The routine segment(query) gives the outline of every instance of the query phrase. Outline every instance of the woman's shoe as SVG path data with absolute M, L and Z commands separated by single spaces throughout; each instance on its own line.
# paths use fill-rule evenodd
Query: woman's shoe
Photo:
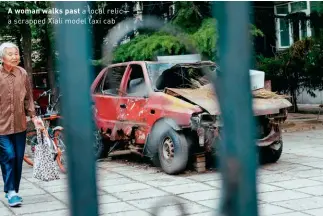
M 7 200 L 8 198 L 8 194 L 6 192 L 5 197 Z M 21 200 L 22 201 L 23 201 L 22 197 L 21 197 L 17 195 Z
M 12 207 L 17 207 L 21 205 L 22 203 L 21 197 L 17 196 L 14 196 L 9 199 L 8 200 L 9 206 Z

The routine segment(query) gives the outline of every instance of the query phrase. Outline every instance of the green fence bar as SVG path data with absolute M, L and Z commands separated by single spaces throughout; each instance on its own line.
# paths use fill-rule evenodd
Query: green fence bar
M 90 110 L 90 89 L 91 75 L 89 62 L 90 58 L 90 54 L 91 40 L 88 35 L 88 26 L 85 24 L 64 24 L 64 20 L 62 24 L 56 25 L 58 34 L 56 40 L 57 45 L 58 43 L 59 59 L 60 89 L 63 96 L 62 104 L 63 124 L 65 132 L 65 140 L 67 148 L 68 178 L 70 211 L 72 216 L 94 216 L 98 215 L 98 209 L 95 161 L 93 151 L 93 129 L 92 116 Z M 86 2 L 57 2 L 55 6 L 61 9 L 65 12 L 66 9 L 86 9 Z M 85 14 L 79 13 L 80 14 L 68 15 L 62 14 L 60 18 L 74 20 L 87 18 Z
M 245 2 L 219 2 L 214 4 L 214 14 L 218 21 L 219 33 L 219 55 L 220 71 L 214 81 L 220 104 L 224 127 L 222 137 L 221 149 L 220 156 L 221 171 L 223 175 L 223 189 L 222 214 L 226 216 L 258 216 L 256 185 L 256 146 L 254 133 L 255 129 L 255 123 L 253 118 L 252 101 L 249 72 L 251 60 L 251 47 L 249 35 L 249 3 Z
M 221 145 L 221 171 L 223 175 L 223 186 L 222 215 L 229 216 L 257 216 L 256 170 L 257 166 L 256 160 L 255 123 L 253 117 L 249 70 L 251 61 L 251 48 L 249 36 L 249 3 L 243 2 L 219 2 L 214 4 L 214 13 L 218 21 L 219 32 L 220 68 L 217 78 L 213 80 L 221 107 L 224 126 Z M 65 131 L 65 140 L 67 144 L 68 162 L 68 176 L 70 207 L 72 216 L 93 216 L 98 215 L 98 208 L 95 161 L 93 153 L 93 124 L 90 109 L 90 88 L 91 76 L 89 64 L 91 41 L 88 35 L 88 29 L 86 24 L 61 24 L 57 26 L 58 34 L 56 40 L 58 45 L 59 57 L 60 85 L 63 96 L 62 107 Z M 86 7 L 86 2 L 57 2 L 56 7 L 63 9 L 81 9 Z M 76 15 L 68 15 L 62 14 L 61 18 L 68 19 L 83 19 L 87 17 L 81 13 Z

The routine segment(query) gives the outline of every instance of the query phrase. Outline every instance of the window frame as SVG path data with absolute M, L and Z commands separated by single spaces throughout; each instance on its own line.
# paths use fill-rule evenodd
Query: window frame
M 122 97 L 137 98 L 148 98 L 151 93 L 151 88 L 149 84 L 150 80 L 150 79 L 146 72 L 145 71 L 144 64 L 135 62 L 128 64 L 129 69 L 124 75 L 124 77 L 120 88 L 125 94 L 122 95 Z M 128 84 L 130 80 L 131 75 L 133 71 L 132 72 L 132 67 L 133 65 L 140 66 L 141 68 L 144 79 L 145 87 L 146 85 L 147 90 L 146 94 L 142 95 L 136 95 L 128 94 L 127 90 Z
M 144 98 L 148 97 L 150 90 L 149 92 L 149 87 L 147 83 L 147 79 L 145 75 L 144 69 L 142 64 L 131 63 L 133 64 L 129 64 L 130 69 L 129 71 L 129 75 L 125 83 L 124 90 L 126 94 L 125 97 L 135 97 Z M 146 88 L 146 92 L 142 95 L 136 95 L 133 93 L 128 93 L 128 85 L 129 85 L 131 80 L 131 76 L 133 72 L 133 70 L 132 66 L 135 66 L 133 65 L 140 67 L 141 69 L 142 76 L 144 79 L 144 83 Z
M 275 18 L 276 39 L 276 46 L 278 50 L 286 49 L 290 47 L 294 42 L 292 31 L 292 26 L 289 22 L 288 24 L 289 40 L 289 46 L 282 46 L 281 39 L 280 19 L 284 19 L 280 17 L 279 18 Z M 274 12 L 275 16 L 285 16 L 288 14 L 281 14 L 277 13 L 277 7 L 285 5 L 288 5 L 288 13 L 291 13 L 291 6 L 292 4 L 297 2 L 298 1 L 294 1 L 290 2 L 274 5 Z M 296 11 L 293 13 L 298 12 L 303 12 L 307 15 L 311 14 L 310 13 L 311 8 L 310 7 L 310 1 L 306 1 L 307 9 Z M 306 23 L 306 28 L 307 36 L 305 37 L 310 37 L 312 36 L 312 32 L 308 20 Z M 301 22 L 299 22 L 299 36 L 300 40 L 305 39 L 302 37 L 302 33 Z
M 118 90 L 117 89 L 120 89 L 121 84 L 124 77 L 127 69 L 127 65 L 118 65 L 116 66 L 109 67 L 105 70 L 104 74 L 101 79 L 98 83 L 97 88 L 95 90 L 95 94 L 98 94 L 108 96 L 115 96 L 115 97 L 119 96 Z M 117 91 L 117 93 L 115 94 L 111 93 L 107 94 L 103 93 L 103 88 L 104 84 L 109 72 L 114 69 L 120 67 L 124 67 L 124 69 L 121 80 L 120 79 L 119 87 L 116 88 Z
M 98 81 L 93 91 L 93 94 L 96 95 L 103 95 L 102 92 L 102 84 L 105 78 L 108 68 L 105 68 L 103 72 L 103 76 L 102 74 Z

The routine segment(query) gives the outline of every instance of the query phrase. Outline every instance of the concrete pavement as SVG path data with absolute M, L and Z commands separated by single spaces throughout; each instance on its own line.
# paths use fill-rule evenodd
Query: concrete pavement
M 101 215 L 132 216 L 146 216 L 153 212 L 153 206 L 158 203 L 164 206 L 158 215 L 180 215 L 178 204 L 169 198 L 177 198 L 186 208 L 186 214 L 200 216 L 211 216 L 214 210 L 218 208 L 221 192 L 220 173 L 190 174 L 185 174 L 178 176 L 169 176 L 154 168 L 145 168 L 141 165 L 130 166 L 119 162 L 98 162 L 98 176 L 100 211 Z M 284 151 L 281 159 L 278 163 L 262 166 L 258 172 L 258 195 L 260 216 L 267 216 L 273 215 L 282 216 L 321 216 L 323 212 L 323 130 L 315 130 L 306 132 L 284 133 Z M 42 182 L 32 178 L 32 168 L 25 164 L 21 188 L 21 194 L 24 199 L 24 205 L 19 208 L 8 208 L 4 195 L 0 195 L 0 216 L 24 215 L 29 216 L 68 216 L 68 204 L 66 176 L 62 174 L 61 180 L 50 182 Z M 169 200 L 169 202 L 161 202 L 161 200 Z M 1 180 L 0 187 L 4 185 Z

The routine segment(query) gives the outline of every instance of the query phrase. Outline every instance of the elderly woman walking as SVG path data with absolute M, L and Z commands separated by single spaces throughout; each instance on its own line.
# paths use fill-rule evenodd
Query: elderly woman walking
M 0 59 L 2 63 L 0 67 L 0 161 L 4 185 L 4 192 L 10 206 L 18 206 L 22 204 L 22 198 L 18 195 L 22 171 L 22 166 L 25 148 L 26 138 L 27 121 L 26 116 L 32 117 L 31 118 L 36 127 L 40 124 L 35 116 L 35 111 L 31 87 L 27 73 L 23 68 L 18 66 L 20 62 L 20 56 L 18 47 L 12 43 L 4 43 L 0 45 Z

